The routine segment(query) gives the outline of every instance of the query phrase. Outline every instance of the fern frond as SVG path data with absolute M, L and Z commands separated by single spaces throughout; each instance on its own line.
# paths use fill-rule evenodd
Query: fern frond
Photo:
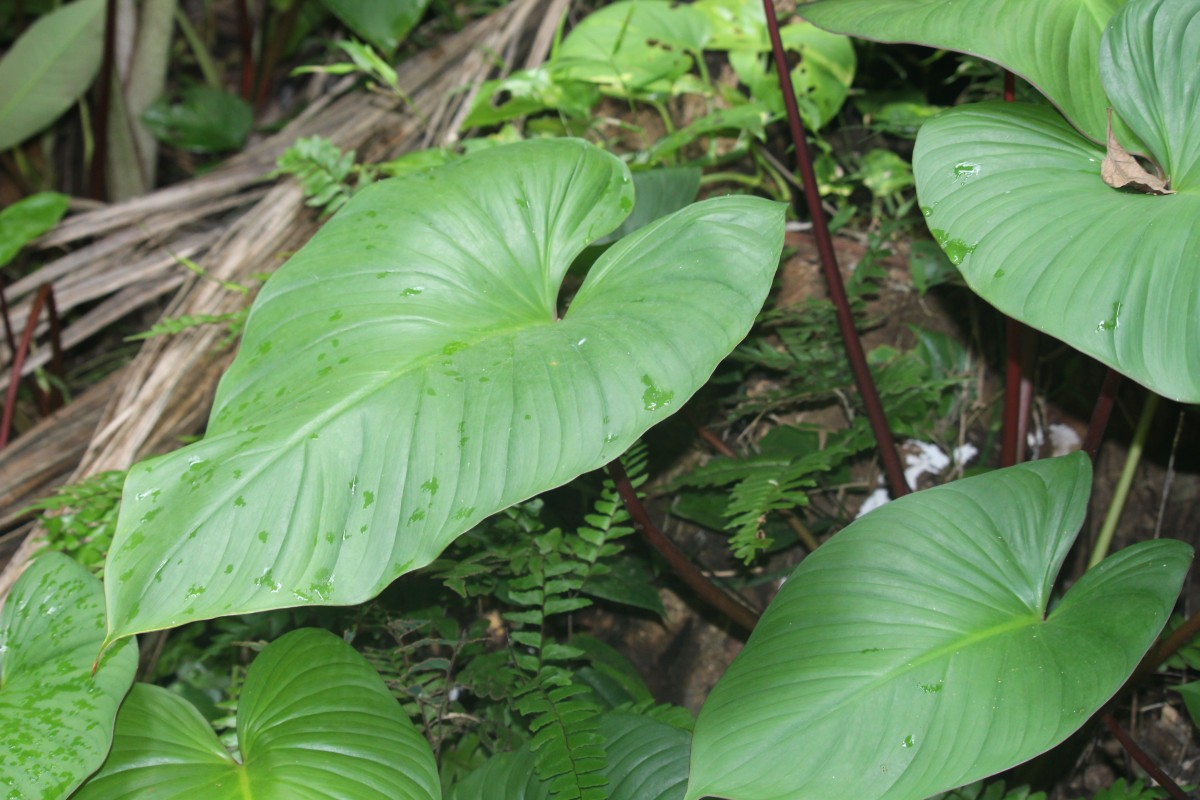
M 598 732 L 599 708 L 588 699 L 590 689 L 571 682 L 569 674 L 560 668 L 547 668 L 519 692 L 516 702 L 518 710 L 529 719 L 529 726 L 533 734 L 531 748 L 535 754 L 535 769 L 540 779 L 548 784 L 552 797 L 558 800 L 603 800 L 608 796 L 604 789 L 608 779 L 599 773 L 607 764 L 603 735 Z
M 768 513 L 790 509 L 808 505 L 808 495 L 804 490 L 817 486 L 806 470 L 780 473 L 762 472 L 746 478 L 736 485 L 731 492 L 725 515 L 737 529 L 729 543 L 734 555 L 749 564 L 759 552 L 767 549 L 773 542 L 764 533 L 764 527 Z

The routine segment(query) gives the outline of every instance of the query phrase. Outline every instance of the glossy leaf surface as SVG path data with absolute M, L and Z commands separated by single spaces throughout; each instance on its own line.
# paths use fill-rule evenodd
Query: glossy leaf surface
M 232 800 L 430 800 L 441 796 L 433 753 L 369 663 L 338 637 L 323 630 L 301 629 L 282 636 L 259 655 L 248 671 L 239 704 L 237 722 L 240 762 L 226 750 L 202 715 L 183 698 L 163 688 L 145 684 L 136 685 L 118 714 L 113 749 L 103 768 L 78 793 L 75 800 L 130 800 L 137 798 Z
M 87 90 L 98 72 L 103 51 L 103 24 L 104 0 L 76 0 L 41 17 L 20 37 L 0 60 L 0 151 L 7 150 L 48 126 Z
M 1092 473 L 1086 455 L 1078 453 L 1014 467 L 905 496 L 856 521 L 803 561 L 781 589 L 741 653 L 707 699 L 696 726 L 688 798 L 715 797 L 742 800 L 909 800 L 928 796 L 995 773 L 1046 750 L 1073 732 L 1121 686 L 1165 623 L 1191 559 L 1191 549 L 1180 541 L 1156 540 L 1126 548 L 1084 575 L 1047 615 L 1053 581 L 1084 518 Z
M 1193 121 L 1200 118 L 1200 0 L 1136 0 L 1124 8 L 1106 37 L 1101 68 L 1117 109 L 1144 137 L 1154 158 L 1168 172 L 1173 195 L 1155 196 L 1113 189 L 1100 179 L 1104 151 L 1076 134 L 1049 109 L 1015 104 L 984 104 L 954 109 L 927 123 L 918 138 L 913 160 L 919 198 L 931 230 L 974 291 L 1005 313 L 1057 337 L 1163 395 L 1188 402 L 1200 401 L 1200 229 L 1200 135 Z
M 601 716 L 598 732 L 604 737 L 608 763 L 600 772 L 608 781 L 603 791 L 609 800 L 682 800 L 688 774 L 690 734 L 665 723 L 627 712 L 609 712 Z M 449 800 L 550 800 L 549 784 L 537 778 L 534 766 L 535 757 L 527 745 L 514 752 L 496 756 L 455 786 Z
M 354 604 L 370 598 L 400 575 L 429 563 L 454 538 L 491 513 L 606 464 L 692 395 L 749 329 L 768 291 L 782 245 L 783 206 L 747 196 L 707 200 L 656 221 L 610 247 L 593 266 L 565 316 L 558 318 L 557 297 L 563 274 L 582 247 L 616 227 L 634 205 L 629 173 L 620 161 L 579 140 L 546 140 L 484 150 L 431 171 L 376 184 L 363 190 L 266 284 L 250 314 L 240 353 L 220 385 L 206 440 L 131 470 L 107 568 L 112 637 L 218 615 L 306 604 Z
M 133 681 L 137 663 L 137 646 L 128 640 L 107 651 L 93 677 L 91 670 L 105 633 L 103 595 L 100 582 L 83 567 L 64 555 L 47 552 L 36 557 L 13 587 L 0 612 L 0 797 L 55 799 L 65 797 L 100 765 L 109 749 L 117 709 Z
M 1033 84 L 1094 140 L 1105 141 L 1105 112 L 1108 104 L 1096 67 L 1101 36 L 1108 21 L 1125 0 L 1042 0 L 1033 14 L 1024 0 L 828 0 L 800 6 L 798 14 L 828 30 L 883 42 L 909 42 L 976 55 L 1000 64 Z

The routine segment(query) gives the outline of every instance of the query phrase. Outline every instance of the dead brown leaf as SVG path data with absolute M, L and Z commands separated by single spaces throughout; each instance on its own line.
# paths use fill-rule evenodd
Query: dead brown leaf
M 1129 188 L 1145 194 L 1162 195 L 1172 194 L 1175 192 L 1167 187 L 1166 181 L 1144 169 L 1134 156 L 1122 147 L 1113 134 L 1111 121 L 1112 109 L 1108 110 L 1107 141 L 1107 153 L 1101 167 L 1101 177 L 1108 186 L 1118 189 Z

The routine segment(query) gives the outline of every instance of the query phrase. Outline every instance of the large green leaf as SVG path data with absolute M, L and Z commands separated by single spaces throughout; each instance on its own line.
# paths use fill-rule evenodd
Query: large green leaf
M 799 7 L 799 15 L 829 30 L 884 42 L 911 42 L 978 55 L 1002 65 L 1032 83 L 1094 140 L 1104 142 L 1107 101 L 1096 66 L 1101 36 L 1108 21 L 1125 0 L 1041 0 L 1032 14 L 1027 0 L 826 0 Z
M 76 0 L 38 19 L 17 41 L 0 61 L 0 151 L 7 150 L 48 126 L 87 90 L 98 72 L 103 51 L 103 13 L 106 0 Z
M 319 0 L 322 4 L 334 14 L 356 35 L 390 56 L 421 19 L 429 4 L 429 0 Z
M 1101 182 L 1102 151 L 1073 134 L 1066 125 L 1044 109 L 995 104 L 952 110 L 927 125 L 918 139 L 914 160 L 919 195 L 931 229 L 974 290 L 1001 310 L 1051 334 L 1167 396 L 1191 402 L 1200 401 L 1200 319 L 1193 308 L 1200 293 L 1200 231 L 1193 222 L 1200 216 L 1200 135 L 1193 121 L 1200 117 L 1200 0 L 1133 0 L 1116 15 L 1101 44 L 1100 73 L 1117 110 L 1142 139 L 1167 176 L 1175 195 L 1153 196 L 1112 189 Z
M 133 641 L 123 642 L 106 652 L 93 676 L 93 665 L 105 631 L 103 597 L 100 582 L 83 567 L 62 554 L 48 553 L 36 557 L 13 587 L 0 614 L 0 795 L 6 798 L 35 798 L 51 800 L 65 797 L 102 763 L 110 746 L 117 709 L 133 681 L 137 663 L 137 648 Z
M 708 39 L 708 22 L 704 15 L 689 5 L 676 5 L 667 0 L 622 0 L 597 10 L 585 17 L 562 42 L 551 63 L 552 73 L 556 79 L 579 80 L 598 84 L 606 91 L 621 97 L 632 97 L 650 93 L 662 94 L 670 91 L 673 82 L 691 69 L 694 55 L 700 54 Z
M 634 205 L 629 173 L 619 160 L 580 140 L 544 140 L 484 150 L 434 170 L 375 184 L 362 191 L 266 284 L 249 316 L 241 351 L 220 385 L 206 439 L 132 469 L 107 568 L 111 638 L 212 616 L 314 603 L 355 604 L 373 596 L 397 576 L 431 562 L 449 542 L 487 515 L 607 463 L 692 395 L 748 330 L 769 288 L 783 240 L 783 206 L 751 197 L 726 197 L 698 203 L 652 223 L 613 245 L 592 268 L 562 320 L 555 307 L 565 269 L 586 244 L 616 227 Z
M 608 761 L 600 773 L 607 781 L 604 791 L 608 800 L 682 800 L 688 773 L 690 734 L 666 723 L 628 712 L 607 712 L 601 716 L 598 731 L 604 738 Z M 527 745 L 514 752 L 495 756 L 453 788 L 448 800 L 550 800 L 549 784 L 540 780 L 535 773 L 535 755 Z
M 249 668 L 239 703 L 237 725 L 240 760 L 226 750 L 202 715 L 187 701 L 162 687 L 137 684 L 119 712 L 112 751 L 102 769 L 80 790 L 73 800 L 131 800 L 135 798 L 229 800 L 427 800 L 442 796 L 432 751 L 369 663 L 334 634 L 316 629 L 301 629 L 284 635 L 269 646 Z
M 950 110 L 922 127 L 913 156 L 918 195 L 931 230 L 973 290 L 1002 311 L 1063 340 L 1165 396 L 1190 402 L 1200 401 L 1200 230 L 1200 135 L 1193 120 L 1200 119 L 1200 0 L 1136 0 L 1123 9 L 1106 36 L 1102 72 L 1117 109 L 1146 140 L 1152 154 L 1166 170 L 1176 194 L 1153 196 L 1110 188 L 1100 178 L 1104 151 L 1079 136 L 1049 109 L 1015 104 L 983 104 Z
M 1153 540 L 1123 550 L 1084 575 L 1047 615 L 1054 578 L 1084 518 L 1092 473 L 1087 456 L 1078 454 L 1026 464 L 909 495 L 854 522 L 802 562 L 773 601 L 742 652 L 709 696 L 695 727 L 689 798 L 824 800 L 909 800 L 926 797 L 1010 767 L 1051 747 L 1076 729 L 1120 687 L 1165 623 L 1190 562 L 1191 549 L 1179 541 Z

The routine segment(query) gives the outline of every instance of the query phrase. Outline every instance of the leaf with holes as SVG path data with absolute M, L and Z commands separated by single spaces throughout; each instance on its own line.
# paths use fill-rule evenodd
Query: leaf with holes
M 551 63 L 551 72 L 556 80 L 586 81 L 601 86 L 604 91 L 620 97 L 632 97 L 669 92 L 674 81 L 688 72 L 708 39 L 708 25 L 705 16 L 688 5 L 676 5 L 667 0 L 623 0 L 596 10 L 583 19 L 562 42 Z
M 1153 540 L 1124 549 L 1085 574 L 1047 614 L 1054 579 L 1084 519 L 1091 482 L 1090 461 L 1078 452 L 962 480 L 897 499 L 853 523 L 800 563 L 773 601 L 741 653 L 707 699 L 696 725 L 688 798 L 827 800 L 907 800 L 928 796 L 995 773 L 1047 750 L 1078 728 L 1122 685 L 1164 625 L 1191 561 L 1191 548 L 1179 541 Z
M 580 140 L 542 140 L 486 149 L 432 170 L 366 187 L 267 283 L 250 312 L 240 353 L 220 384 L 206 439 L 130 470 L 107 570 L 111 638 L 215 616 L 307 604 L 356 604 L 374 596 L 396 577 L 430 563 L 452 540 L 489 514 L 606 464 L 690 397 L 748 331 L 771 285 L 783 239 L 784 206 L 757 198 L 731 196 L 697 203 L 651 223 L 611 246 L 597 261 L 561 318 L 557 306 L 560 281 L 584 245 L 617 227 L 634 205 L 629 172 L 619 160 Z
M 1003 312 L 1060 339 L 1165 396 L 1187 402 L 1200 402 L 1200 225 L 1200 105 L 1200 0 L 1132 0 L 1115 18 L 1104 39 L 1099 69 L 1116 109 L 1145 142 L 1174 194 L 1156 196 L 1111 188 L 1101 179 L 1105 150 L 1078 136 L 1051 108 L 994 103 L 956 108 L 925 124 L 918 138 L 913 161 L 919 199 L 931 230 L 972 289 Z
M 1097 142 L 1105 141 L 1107 99 L 1095 68 L 1102 33 L 1111 17 L 1126 0 L 1041 0 L 1034 15 L 1025 0 L 828 0 L 800 6 L 798 14 L 827 30 L 882 42 L 907 42 L 976 55 L 999 64 L 1033 84 L 1088 136 Z
M 74 796 L 74 800 L 131 800 L 150 796 L 162 800 L 249 800 L 253 798 L 286 798 L 297 800 L 434 800 L 441 797 L 434 754 L 367 661 L 338 637 L 324 630 L 300 629 L 280 637 L 257 657 L 247 673 L 237 712 L 238 758 L 228 752 L 199 711 L 179 695 L 155 685 L 137 684 L 120 710 L 111 754 L 99 772 Z
M 110 746 L 117 709 L 133 681 L 137 663 L 137 647 L 133 641 L 123 642 L 106 652 L 93 676 L 93 664 L 105 632 L 102 586 L 85 568 L 60 553 L 45 553 L 35 558 L 13 587 L 0 612 L 0 793 L 7 798 L 64 798 L 102 763 Z

